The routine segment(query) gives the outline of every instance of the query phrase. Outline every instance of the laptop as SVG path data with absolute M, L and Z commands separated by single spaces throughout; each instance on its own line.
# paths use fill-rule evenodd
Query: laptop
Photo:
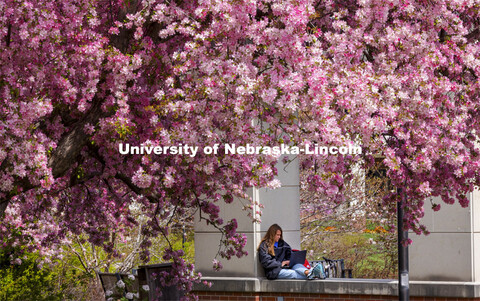
M 290 259 L 290 264 L 287 266 L 281 267 L 284 268 L 289 269 L 293 267 L 296 264 L 304 264 L 306 259 L 306 255 L 307 251 L 306 250 L 302 250 L 300 251 L 292 251 Z

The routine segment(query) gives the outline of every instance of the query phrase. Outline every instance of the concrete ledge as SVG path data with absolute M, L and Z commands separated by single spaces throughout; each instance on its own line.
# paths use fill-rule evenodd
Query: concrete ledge
M 438 297 L 445 297 L 468 298 L 476 298 L 480 297 L 480 283 L 476 282 L 457 282 L 435 281 L 410 281 L 410 294 L 413 296 Z
M 201 279 L 213 283 L 210 288 L 202 284 L 195 285 L 194 290 L 197 291 L 220 292 L 237 292 L 260 293 L 297 293 L 320 294 L 359 295 L 370 295 L 393 296 L 398 295 L 398 281 L 390 279 L 355 279 L 333 278 L 322 280 L 268 280 L 264 278 L 219 277 L 204 277 Z M 410 281 L 410 296 L 425 297 L 443 297 L 466 298 L 475 298 L 480 297 L 480 283 L 463 282 Z

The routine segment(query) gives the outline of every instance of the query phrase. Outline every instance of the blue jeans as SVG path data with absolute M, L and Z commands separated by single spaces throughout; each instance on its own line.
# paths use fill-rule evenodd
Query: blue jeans
M 305 271 L 308 270 L 304 265 L 300 264 L 296 264 L 290 269 L 282 269 L 278 275 L 277 279 L 307 279 L 307 276 L 305 275 Z

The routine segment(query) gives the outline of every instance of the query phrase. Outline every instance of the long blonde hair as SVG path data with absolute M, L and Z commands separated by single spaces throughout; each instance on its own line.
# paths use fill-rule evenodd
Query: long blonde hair
M 257 249 L 258 250 L 260 249 L 260 245 L 265 241 L 268 249 L 268 253 L 273 256 L 275 256 L 274 247 L 275 241 L 275 237 L 278 230 L 280 230 L 281 234 L 280 240 L 283 240 L 283 231 L 281 227 L 277 224 L 274 224 L 270 226 L 265 235 L 262 239 Z

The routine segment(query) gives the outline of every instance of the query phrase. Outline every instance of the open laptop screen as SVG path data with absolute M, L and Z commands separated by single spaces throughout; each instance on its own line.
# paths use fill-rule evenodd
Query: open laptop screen
M 293 251 L 291 254 L 290 262 L 289 266 L 290 268 L 294 266 L 296 264 L 304 264 L 306 257 L 307 250 L 302 250 L 300 251 Z

